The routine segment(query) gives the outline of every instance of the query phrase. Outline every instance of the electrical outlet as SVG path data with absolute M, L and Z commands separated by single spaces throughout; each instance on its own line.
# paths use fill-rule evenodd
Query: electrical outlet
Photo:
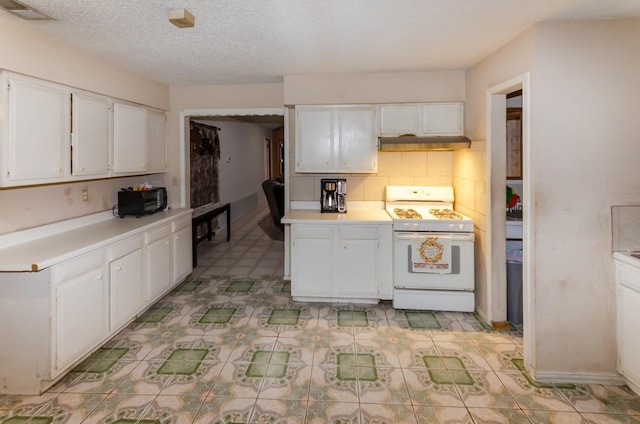
M 173 176 L 172 182 L 173 184 L 173 186 L 178 186 L 179 181 L 177 176 Z
M 85 202 L 87 202 L 89 198 L 88 195 L 88 189 L 84 188 L 86 189 L 83 189 L 81 193 L 82 193 L 82 200 Z

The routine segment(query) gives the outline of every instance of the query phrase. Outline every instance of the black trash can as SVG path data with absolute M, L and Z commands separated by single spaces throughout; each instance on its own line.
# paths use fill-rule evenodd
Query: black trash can
M 521 248 L 516 250 L 506 250 L 507 292 L 507 320 L 512 323 L 519 325 L 523 323 L 523 297 L 522 288 L 523 284 L 522 265 L 522 252 Z

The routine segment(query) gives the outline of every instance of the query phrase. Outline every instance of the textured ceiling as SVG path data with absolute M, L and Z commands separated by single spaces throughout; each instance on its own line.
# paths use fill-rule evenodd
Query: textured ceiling
M 366 72 L 402 72 L 467 68 L 536 22 L 551 20 L 605 19 L 640 15 L 640 0 L 232 0 L 20 0 L 55 19 L 51 21 L 23 22 L 35 30 L 111 59 L 136 72 L 167 84 L 220 84 L 281 82 L 283 75 L 319 73 Z M 179 29 L 168 22 L 167 11 L 174 8 L 187 8 L 196 18 L 195 28 Z

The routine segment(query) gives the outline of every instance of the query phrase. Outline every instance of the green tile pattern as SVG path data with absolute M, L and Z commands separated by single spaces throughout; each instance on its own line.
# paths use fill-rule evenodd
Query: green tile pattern
M 155 420 L 149 419 L 143 419 L 139 420 L 133 419 L 119 419 L 117 420 L 112 422 L 112 424 L 161 424 L 161 421 L 156 419 Z
M 174 307 L 151 307 L 144 313 L 135 319 L 134 322 L 141 323 L 159 323 L 163 321 L 166 317 L 169 314 L 173 311 Z
M 424 356 L 423 361 L 428 371 L 430 377 L 433 382 L 437 384 L 448 384 L 471 385 L 475 384 L 475 382 L 471 375 L 466 369 L 463 362 L 460 358 L 449 356 Z
M 370 354 L 338 353 L 337 358 L 337 379 L 344 381 L 353 381 L 357 380 L 366 381 L 378 381 L 378 374 L 374 355 Z
M 237 309 L 238 308 L 226 307 L 215 307 L 208 309 L 199 321 L 200 323 L 204 323 L 225 324 L 229 322 L 233 316 Z
M 267 321 L 268 325 L 297 325 L 301 314 L 301 309 L 273 309 Z
M 358 310 L 339 310 L 337 314 L 338 314 L 338 326 L 345 327 L 367 327 L 368 325 L 367 312 Z
M 419 329 L 440 329 L 442 328 L 440 324 L 435 316 L 433 312 L 418 312 L 406 311 L 405 314 L 408 324 L 410 328 Z
M 164 375 L 172 375 L 176 374 L 181 375 L 192 375 L 196 373 L 202 361 L 209 353 L 209 349 L 174 349 L 165 362 L 160 367 L 157 372 L 157 374 Z
M 281 293 L 286 294 L 291 294 L 291 282 L 287 281 L 288 282 L 284 282 L 282 287 L 281 289 Z
M 282 378 L 286 376 L 289 361 L 290 357 L 290 353 L 285 351 L 277 351 L 273 352 L 269 351 L 256 351 L 253 355 L 249 366 L 246 372 L 246 376 L 252 378 L 259 378 L 263 377 L 276 378 Z
M 15 416 L 2 421 L 3 424 L 49 424 L 53 422 L 54 418 L 52 417 L 33 417 L 19 416 Z
M 129 348 L 100 348 L 76 367 L 74 371 L 78 372 L 97 373 L 106 373 L 125 355 L 129 352 Z
M 249 293 L 255 284 L 255 281 L 243 280 L 236 280 L 231 282 L 225 290 L 226 292 L 243 293 Z
M 189 293 L 193 292 L 199 288 L 203 283 L 204 285 L 204 281 L 198 280 L 188 280 L 176 288 L 175 292 L 182 292 Z

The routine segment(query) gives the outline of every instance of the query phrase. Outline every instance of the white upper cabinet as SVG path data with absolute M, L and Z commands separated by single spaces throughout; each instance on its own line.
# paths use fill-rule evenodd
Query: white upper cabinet
M 166 170 L 166 118 L 165 114 L 157 111 L 147 110 L 147 135 L 146 139 L 147 143 L 146 149 L 147 163 L 146 165 L 147 171 L 154 172 L 161 172 Z
M 72 175 L 84 177 L 107 177 L 109 173 L 109 163 L 110 129 L 111 125 L 110 116 L 110 100 L 105 97 L 73 92 L 72 97 Z
M 460 102 L 449 102 L 445 103 L 401 104 L 379 105 L 378 136 L 398 136 L 408 134 L 420 136 L 456 136 L 463 135 L 463 110 L 464 104 Z
M 65 86 L 9 72 L 1 71 L 0 78 L 2 85 L 0 89 L 0 187 L 36 185 L 160 172 L 166 171 L 166 115 L 162 112 L 124 102 L 114 102 L 111 98 Z
M 295 145 L 296 163 L 295 172 L 333 172 L 372 173 L 377 171 L 377 154 L 375 132 L 375 108 L 371 106 L 297 106 L 296 111 L 296 136 Z
M 70 137 L 69 118 L 69 92 L 63 87 L 26 77 L 3 73 L 2 84 L 2 108 L 0 116 L 6 116 L 2 130 L 2 186 L 14 186 L 56 182 L 64 179 L 69 172 L 69 141 Z
M 135 174 L 157 172 L 162 172 L 166 170 L 165 113 L 152 111 L 140 106 L 124 103 L 114 102 L 114 127 L 113 160 L 112 170 L 114 174 Z
M 143 107 L 122 103 L 114 102 L 114 128 L 113 161 L 112 169 L 114 174 L 118 174 L 141 173 L 145 171 L 147 162 L 146 157 L 146 135 L 147 131 L 146 124 L 146 120 L 147 112 Z

